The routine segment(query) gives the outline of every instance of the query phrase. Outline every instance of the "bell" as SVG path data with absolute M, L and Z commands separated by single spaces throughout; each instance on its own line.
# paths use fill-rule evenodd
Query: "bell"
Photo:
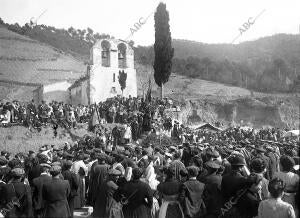
M 122 53 L 120 51 L 119 53 L 119 59 L 124 59 L 124 57 Z
M 102 56 L 103 58 L 107 58 L 107 51 L 102 51 Z

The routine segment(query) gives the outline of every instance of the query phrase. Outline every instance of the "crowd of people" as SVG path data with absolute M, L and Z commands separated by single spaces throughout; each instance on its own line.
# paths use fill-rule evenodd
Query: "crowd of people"
M 10 124 L 14 123 L 25 124 L 31 123 L 34 121 L 44 124 L 51 123 L 51 121 L 63 120 L 71 127 L 75 125 L 78 122 L 87 122 L 94 112 L 96 112 L 97 118 L 101 118 L 101 122 L 114 123 L 125 123 L 132 119 L 134 115 L 138 115 L 140 113 L 156 113 L 157 117 L 159 112 L 161 114 L 166 107 L 170 107 L 173 102 L 167 99 L 161 100 L 152 98 L 154 99 L 148 101 L 143 98 L 138 97 L 138 98 L 116 96 L 98 104 L 93 104 L 88 106 L 80 104 L 76 105 L 67 104 L 62 102 L 53 101 L 49 103 L 42 101 L 40 105 L 33 101 L 26 103 L 22 103 L 16 100 L 11 102 L 0 102 L 0 116 L 1 114 L 0 122 L 4 124 Z
M 163 218 L 167 217 L 196 218 L 236 217 L 245 218 L 294 218 L 298 217 L 299 177 L 299 140 L 283 138 L 280 129 L 256 130 L 251 129 L 245 130 L 238 127 L 216 132 L 202 130 L 194 131 L 165 116 L 164 110 L 173 106 L 171 102 L 157 100 L 149 102 L 134 98 L 125 99 L 118 97 L 89 107 L 80 105 L 76 107 L 54 102 L 50 104 L 43 103 L 33 114 L 42 124 L 57 119 L 61 111 L 64 115 L 73 110 L 75 119 L 71 126 L 76 127 L 76 123 L 91 120 L 91 127 L 107 123 L 119 123 L 125 126 L 124 134 L 120 134 L 117 127 L 113 128 L 111 134 L 101 128 L 95 130 L 95 137 L 87 136 L 71 144 L 66 143 L 64 146 L 44 145 L 37 151 L 14 154 L 2 150 L 0 158 L 0 212 L 5 217 L 73 217 L 74 210 L 87 206 L 93 208 L 90 216 L 96 218 Z M 138 140 L 142 134 L 147 136 L 160 134 L 161 130 L 172 139 L 172 144 L 165 145 L 164 142 L 138 144 Z M 53 107 L 45 118 L 40 108 Z M 14 112 L 11 121 L 22 120 L 20 114 Z M 32 102 L 25 107 L 30 114 L 33 110 Z M 5 105 L 0 107 L 6 111 L 12 109 Z M 77 111 L 82 107 L 82 113 Z

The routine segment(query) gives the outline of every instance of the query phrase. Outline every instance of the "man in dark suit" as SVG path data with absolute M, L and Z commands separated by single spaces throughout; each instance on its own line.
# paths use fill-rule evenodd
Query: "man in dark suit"
M 2 188 L 1 195 L 1 200 L 0 205 L 4 206 L 5 207 L 1 208 L 1 213 L 6 217 L 33 217 L 32 210 L 32 199 L 31 190 L 29 186 L 30 185 L 24 184 L 24 183 L 23 179 L 25 174 L 25 172 L 23 168 L 15 167 L 10 173 L 12 178 L 9 184 L 5 184 Z
M 134 168 L 132 172 L 133 180 L 127 183 L 119 190 L 121 194 L 126 198 L 125 202 L 126 202 L 123 208 L 124 217 L 127 218 L 136 217 L 151 218 L 151 209 L 153 202 L 153 194 L 150 187 L 147 183 L 140 181 L 140 179 L 144 171 L 140 168 Z
M 32 158 L 31 163 L 32 161 L 32 166 L 28 172 L 28 177 L 29 183 L 32 187 L 32 182 L 34 178 L 36 178 L 40 176 L 42 171 L 42 168 L 39 163 L 46 163 L 47 161 L 47 157 L 44 156 L 46 155 L 43 155 L 39 154 L 39 157 Z
M 231 165 L 231 172 L 223 176 L 221 184 L 221 191 L 223 196 L 223 200 L 227 201 L 228 199 L 232 197 L 240 190 L 246 187 L 248 183 L 248 182 L 247 178 L 242 175 L 242 169 L 245 165 L 246 163 L 245 159 L 241 156 L 239 155 L 235 155 L 229 159 L 229 161 Z
M 44 187 L 42 193 L 43 198 L 45 201 L 45 210 L 44 217 L 51 218 L 69 218 L 71 215 L 68 203 L 68 197 L 70 193 L 70 186 L 68 181 L 60 179 L 61 171 L 61 167 L 57 165 L 55 165 L 50 168 L 50 173 L 52 176 L 52 180 L 48 183 L 44 184 Z
M 42 172 L 40 176 L 34 179 L 33 179 L 32 183 L 33 195 L 33 200 L 34 216 L 38 218 L 43 216 L 44 211 L 45 207 L 45 203 L 42 196 L 42 190 L 45 184 L 51 181 L 52 179 L 49 173 L 49 169 L 52 167 L 49 164 L 43 163 L 39 165 L 41 166 Z
M 188 166 L 187 169 L 189 179 L 185 182 L 183 184 L 181 188 L 179 196 L 179 200 L 183 208 L 184 212 L 185 215 L 190 218 L 194 218 L 199 217 L 204 214 L 204 205 L 202 197 L 203 192 L 204 188 L 205 185 L 197 180 L 196 178 L 198 174 L 199 170 L 199 168 L 195 166 Z
M 266 179 L 270 180 L 271 177 L 270 172 L 271 170 L 270 169 L 271 165 L 269 157 L 268 158 L 265 154 L 266 150 L 264 149 L 262 145 L 260 145 L 255 148 L 257 152 L 257 153 L 255 157 L 257 158 L 261 158 L 265 163 L 266 167 L 266 171 L 264 175 Z
M 222 177 L 220 173 L 218 173 L 218 170 L 222 167 L 215 161 L 209 161 L 205 163 L 205 166 L 207 170 L 207 174 L 203 179 L 203 183 L 206 184 L 214 184 L 218 187 L 220 188 L 221 186 Z
M 220 191 L 221 185 L 222 177 L 219 171 L 221 167 L 216 161 L 209 161 L 205 163 L 205 167 L 207 168 L 207 175 L 203 178 L 203 182 L 205 186 L 203 193 L 203 198 L 206 208 L 207 217 L 218 217 L 219 213 L 219 208 L 221 208 L 222 204 L 222 198 L 221 189 Z
M 90 182 L 88 194 L 88 200 L 87 204 L 93 206 L 94 206 L 97 194 L 98 189 L 100 185 L 101 184 L 106 180 L 108 175 L 109 165 L 106 164 L 107 158 L 105 154 L 101 153 L 99 154 L 97 154 L 98 161 L 93 164 L 91 168 L 90 177 Z
M 74 207 L 74 201 L 76 194 L 77 196 L 77 192 L 79 185 L 79 179 L 75 173 L 70 170 L 72 165 L 72 162 L 70 161 L 66 161 L 66 162 L 63 167 L 64 167 L 62 174 L 64 178 L 65 181 L 66 179 L 69 183 L 71 191 L 69 196 L 68 199 L 68 203 L 70 208 L 71 216 L 72 217 L 73 217 Z

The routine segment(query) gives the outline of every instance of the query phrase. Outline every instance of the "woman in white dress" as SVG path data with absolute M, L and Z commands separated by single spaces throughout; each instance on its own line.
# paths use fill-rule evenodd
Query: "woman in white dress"
M 264 200 L 259 204 L 258 213 L 258 218 L 271 218 L 269 217 L 276 218 L 296 218 L 295 213 L 293 208 L 292 205 L 286 202 L 282 201 L 282 199 L 284 192 L 285 186 L 284 182 L 280 179 L 278 178 L 274 178 L 276 179 L 271 180 L 268 186 L 268 189 L 272 198 Z
M 285 186 L 284 193 L 282 199 L 284 201 L 292 205 L 295 211 L 297 217 L 298 213 L 298 206 L 295 202 L 295 197 L 299 187 L 299 176 L 296 174 L 292 172 L 295 163 L 293 158 L 287 155 L 283 155 L 280 159 L 280 170 L 282 171 L 274 173 L 274 178 L 278 178 L 282 180 L 284 182 Z

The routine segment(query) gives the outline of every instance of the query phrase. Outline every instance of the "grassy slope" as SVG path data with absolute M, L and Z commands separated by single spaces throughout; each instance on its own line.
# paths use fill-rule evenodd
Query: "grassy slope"
M 29 129 L 22 126 L 13 126 L 9 128 L 0 128 L 0 150 L 4 149 L 14 153 L 21 152 L 27 152 L 30 150 L 37 150 L 40 146 L 45 144 L 63 146 L 66 141 L 70 143 L 78 137 L 82 137 L 87 134 L 91 134 L 85 129 L 88 127 L 84 126 L 75 130 L 70 130 L 70 132 L 64 129 L 58 128 L 58 137 L 54 139 L 53 131 L 51 127 L 43 128 L 41 132 L 31 132 Z
M 85 66 L 83 62 L 77 60 L 71 56 L 49 46 L 21 35 L 15 33 L 4 28 L 0 27 L 0 79 L 5 79 L 24 82 L 39 83 L 46 84 L 66 80 L 75 80 L 85 73 Z M 14 87 L 4 87 L 2 86 L 0 90 L 0 99 L 4 98 L 13 99 L 20 99 L 28 97 L 28 93 L 34 88 Z
M 248 89 L 232 86 L 227 85 L 215 82 L 198 79 L 195 79 L 176 74 L 171 74 L 169 81 L 165 85 L 164 93 L 169 97 L 179 100 L 186 100 L 199 98 L 206 97 L 214 97 L 222 99 L 226 98 L 227 99 L 250 96 L 251 93 Z M 158 87 L 155 82 L 153 78 L 153 69 L 151 66 L 147 66 L 136 64 L 137 73 L 138 89 L 138 94 L 142 95 L 143 90 L 147 90 L 148 85 L 149 75 L 150 75 L 153 91 L 154 96 L 159 96 L 159 92 Z M 258 92 L 254 94 L 259 94 Z M 144 73 L 149 72 L 151 73 Z

